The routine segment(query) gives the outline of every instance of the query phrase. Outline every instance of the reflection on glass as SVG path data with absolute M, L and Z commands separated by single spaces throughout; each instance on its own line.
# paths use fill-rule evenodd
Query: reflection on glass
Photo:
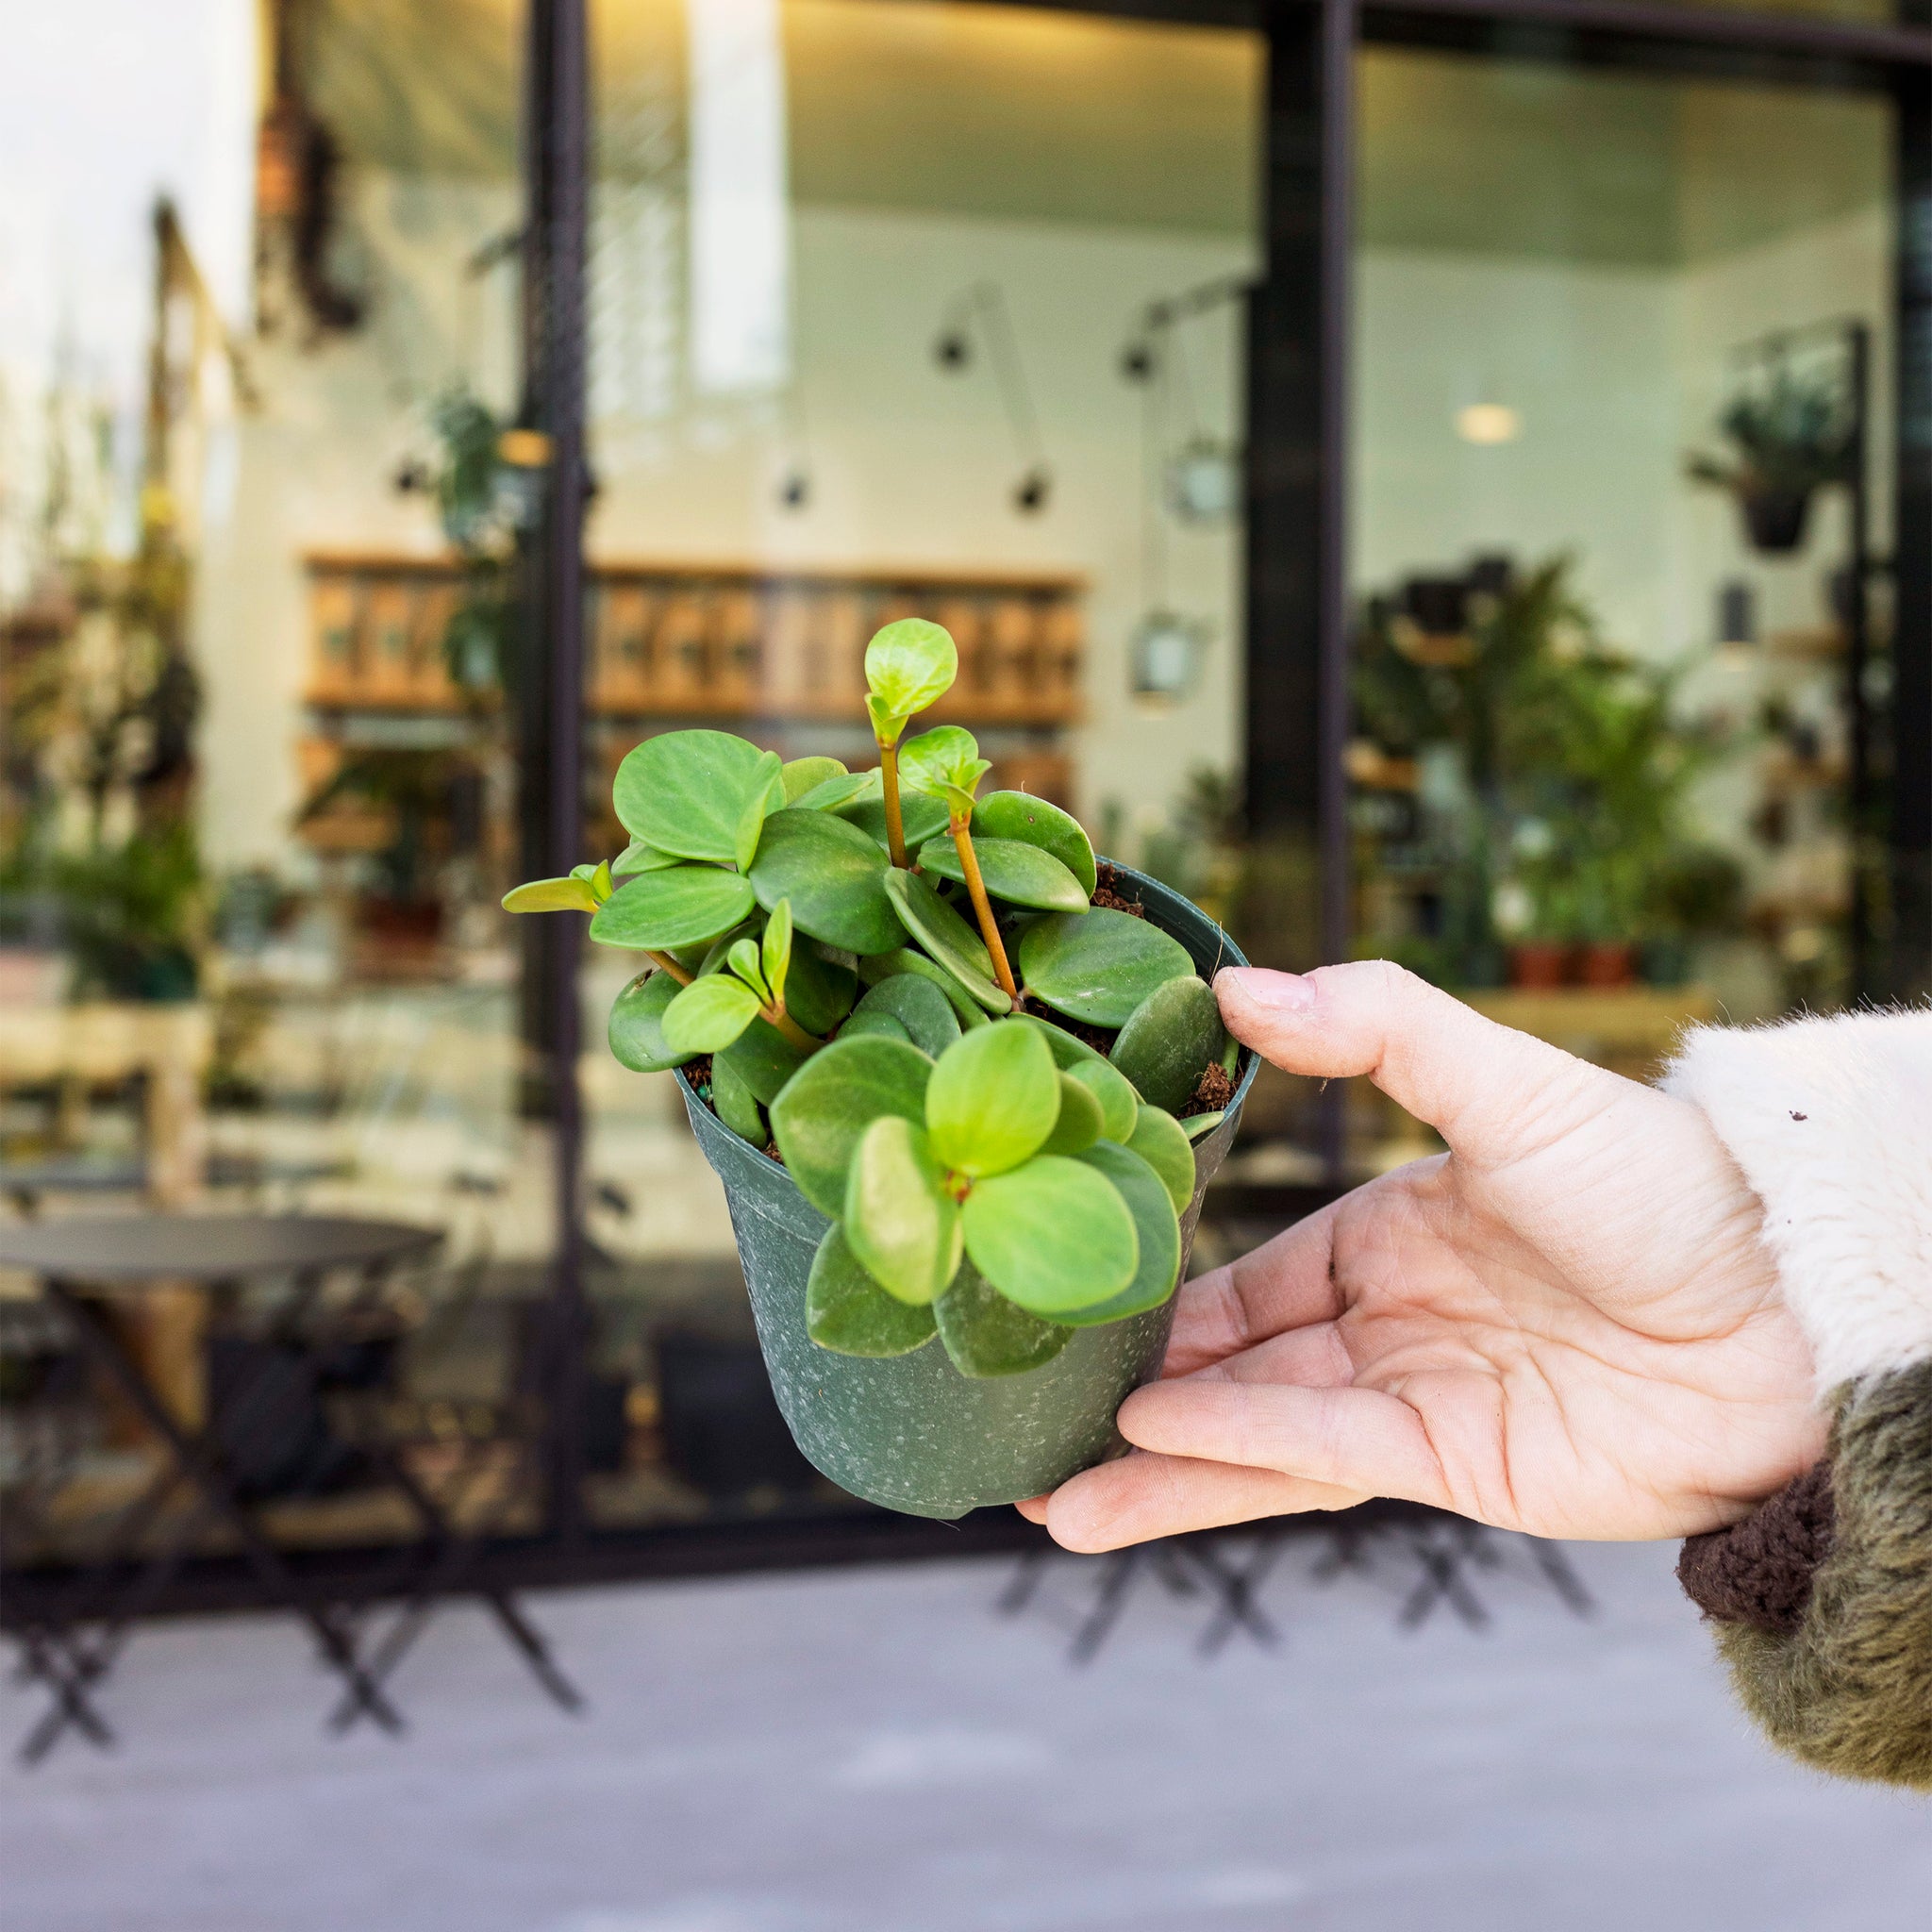
M 444 1229 L 443 1257 L 383 1303 L 376 1380 L 425 1482 L 455 1471 L 472 1439 L 490 1474 L 462 1506 L 501 1527 L 532 1521 L 532 1446 L 508 1423 L 519 1385 L 517 1297 L 538 1290 L 553 1237 L 541 1124 L 522 1115 L 514 956 L 496 903 L 514 868 L 516 782 L 507 723 L 516 621 L 508 563 L 527 491 L 501 434 L 514 395 L 516 9 L 456 0 L 408 7 L 370 0 L 276 11 L 227 0 L 85 0 L 13 33 L 0 84 L 0 590 L 8 737 L 0 841 L 7 1190 L 45 1215 L 154 1202 L 179 1209 L 300 1208 L 393 1217 Z M 408 1524 L 355 1457 L 313 1450 L 338 1424 L 298 1404 L 268 1494 L 290 1539 L 368 1542 Z M 188 1420 L 204 1413 L 220 1350 L 269 1347 L 261 1307 L 187 1292 L 129 1313 Z M 99 1416 L 86 1448 L 95 1504 L 110 1510 L 143 1481 L 143 1451 L 122 1419 Z M 262 42 L 272 16 L 301 27 L 299 40 Z
M 959 685 L 931 719 L 970 724 L 994 767 L 989 786 L 1019 786 L 1075 807 L 1122 857 L 1194 878 L 1206 849 L 1190 835 L 1204 789 L 1225 799 L 1238 743 L 1240 291 L 1251 271 L 1259 42 L 1247 34 L 1133 25 L 991 5 L 900 6 L 886 0 L 749 0 L 715 8 L 658 0 L 596 8 L 598 158 L 592 270 L 593 583 L 585 758 L 601 809 L 617 760 L 650 731 L 711 722 L 785 754 L 876 762 L 861 710 L 860 653 L 874 627 L 903 614 L 944 623 L 961 650 Z M 609 1266 L 596 1276 L 599 1373 L 636 1385 L 627 1445 L 591 1483 L 598 1521 L 844 1506 L 796 1459 L 764 1391 L 722 1194 L 689 1133 L 670 1077 L 625 1074 L 602 1049 L 603 1019 L 635 959 L 595 947 L 583 975 L 592 1233 Z M 598 822 L 586 856 L 615 854 L 620 830 Z M 707 266 L 715 238 L 730 235 L 725 266 Z
M 1652 1067 L 1682 1022 L 1723 1010 L 1737 1020 L 1849 996 L 1863 903 L 1851 785 L 1850 653 L 1864 648 L 1873 787 L 1882 771 L 1883 569 L 1888 455 L 1874 434 L 1888 368 L 1889 110 L 1879 99 L 1650 79 L 1375 51 L 1362 57 L 1354 575 L 1360 596 L 1352 781 L 1359 949 L 1398 957 L 1499 1014 L 1634 1073 Z M 1364 1105 L 1363 1143 L 1375 1162 L 1414 1152 L 1418 1130 Z

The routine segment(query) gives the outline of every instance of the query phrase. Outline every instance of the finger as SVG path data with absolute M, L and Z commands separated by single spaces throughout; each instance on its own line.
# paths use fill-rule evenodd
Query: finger
M 1524 1033 L 1500 1025 L 1389 961 L 1361 961 L 1322 968 L 1301 976 L 1249 968 L 1222 970 L 1214 983 L 1224 1021 L 1236 1036 L 1288 1072 L 1325 1077 L 1367 1076 L 1411 1114 L 1436 1127 L 1457 1151 L 1485 1161 L 1508 1159 L 1546 1142 L 1591 1110 L 1612 1076 Z
M 1280 1332 L 1311 1322 L 1330 1320 L 1341 1312 L 1341 1294 L 1330 1273 L 1335 1208 L 1333 1205 L 1291 1226 L 1248 1255 L 1183 1285 L 1177 1298 L 1174 1324 L 1163 1371 L 1166 1375 L 1190 1374 Z
M 1148 1385 L 1128 1397 L 1118 1416 L 1121 1432 L 1135 1446 L 1159 1454 L 1275 1471 L 1300 1479 L 1374 1495 L 1441 1505 L 1448 1497 L 1441 1468 L 1415 1409 L 1383 1391 L 1349 1387 L 1308 1388 L 1197 1376 Z
M 1195 1380 L 1219 1379 L 1256 1383 L 1274 1383 L 1306 1388 L 1346 1388 L 1354 1382 L 1356 1370 L 1336 1322 L 1320 1322 L 1291 1329 L 1197 1371 Z
M 1048 1507 L 1051 1498 L 1050 1493 L 1016 1502 L 1014 1507 L 1022 1516 L 1038 1524 L 1043 1524 L 1047 1522 Z
M 1307 1482 L 1274 1471 L 1236 1467 L 1137 1452 L 1073 1477 L 1053 1494 L 1046 1521 L 1055 1540 L 1072 1552 L 1096 1553 L 1158 1538 L 1292 1513 L 1347 1508 L 1365 1499 L 1360 1494 Z

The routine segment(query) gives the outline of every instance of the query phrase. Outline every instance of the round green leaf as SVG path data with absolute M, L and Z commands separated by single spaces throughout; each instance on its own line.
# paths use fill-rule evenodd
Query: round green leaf
M 886 1014 L 893 1018 L 916 1045 L 936 1058 L 961 1037 L 962 1028 L 947 995 L 929 979 L 908 972 L 888 977 L 872 988 L 859 1002 L 854 1018 L 868 1014 Z
M 618 818 L 633 838 L 682 858 L 726 862 L 735 860 L 740 826 L 747 807 L 771 785 L 770 769 L 758 748 L 734 734 L 697 729 L 662 733 L 639 744 L 622 760 L 613 784 L 613 802 Z
M 1012 1004 L 991 976 L 990 957 L 978 934 L 947 904 L 923 875 L 898 868 L 887 868 L 884 887 L 901 922 L 933 958 L 990 1013 L 1004 1015 Z
M 914 851 L 947 828 L 949 815 L 942 802 L 924 793 L 901 790 L 902 827 L 908 851 Z M 883 803 L 879 796 L 868 796 L 834 809 L 834 815 L 864 831 L 884 853 L 890 851 Z
M 756 1097 L 724 1058 L 719 1058 L 713 1060 L 711 1092 L 714 1110 L 724 1124 L 753 1146 L 762 1150 L 768 1142 L 769 1135 Z
M 769 1003 L 770 990 L 764 981 L 760 964 L 759 944 L 749 937 L 735 941 L 727 952 L 728 970 L 756 992 L 761 1005 Z
M 841 1025 L 839 1038 L 878 1037 L 912 1042 L 910 1033 L 903 1022 L 891 1013 L 879 1009 L 854 1011 Z
M 1057 1073 L 1060 1093 L 1060 1107 L 1054 1127 L 1040 1151 L 1054 1155 L 1075 1155 L 1101 1139 L 1104 1124 L 1101 1108 L 1091 1090 L 1062 1071 Z
M 1079 1061 L 1066 1071 L 1069 1076 L 1088 1089 L 1095 1098 L 1103 1117 L 1102 1132 L 1105 1139 L 1124 1144 L 1136 1130 L 1140 1108 L 1139 1097 L 1126 1078 L 1108 1062 L 1096 1057 Z
M 976 1176 L 997 1174 L 1018 1166 L 1036 1152 L 1053 1129 L 1060 1106 L 1058 1077 L 1046 1044 L 1031 1028 L 1000 1024 L 964 1035 L 940 1057 L 925 1091 L 925 1121 L 935 1157 L 951 1170 Z
M 781 1002 L 785 1000 L 793 939 L 793 924 L 789 900 L 781 899 L 772 910 L 761 942 L 760 966 L 763 977 L 774 999 Z
M 1082 914 L 1051 913 L 1029 927 L 1020 942 L 1021 973 L 1028 991 L 1053 1008 L 1092 1024 L 1119 1027 L 1158 985 L 1193 973 L 1192 958 L 1179 941 L 1144 920 L 1112 908 L 1096 908 Z
M 608 1017 L 607 1038 L 613 1056 L 624 1067 L 641 1074 L 670 1071 L 692 1056 L 671 1047 L 663 1038 L 661 1015 L 681 989 L 671 974 L 654 971 L 628 983 L 614 1002 Z
M 888 1115 L 874 1120 L 860 1135 L 847 1171 L 842 1224 L 851 1252 L 887 1292 L 908 1304 L 929 1304 L 948 1285 L 958 1269 L 962 1252 L 958 1206 L 941 1186 L 942 1174 L 930 1151 L 924 1130 L 902 1117 Z
M 1201 978 L 1191 976 L 1170 980 L 1155 988 L 1131 1013 L 1118 1034 L 1109 1058 L 1147 1102 L 1173 1112 L 1189 1103 L 1205 1071 L 1217 1064 L 1226 1037 L 1214 993 Z
M 827 1036 L 851 1008 L 857 993 L 858 977 L 851 966 L 824 959 L 812 943 L 794 941 L 786 975 L 785 998 L 788 1014 L 807 1032 L 819 1037 Z
M 620 856 L 609 864 L 614 875 L 625 875 L 670 868 L 686 862 L 676 855 L 662 852 L 640 840 L 633 840 Z
M 1098 1325 L 1139 1314 L 1163 1304 L 1177 1287 L 1181 1262 L 1181 1241 L 1176 1211 L 1163 1182 L 1141 1157 L 1110 1141 L 1099 1141 L 1076 1158 L 1105 1175 L 1126 1205 L 1134 1221 L 1140 1249 L 1135 1277 L 1118 1295 L 1061 1318 L 1075 1326 Z
M 950 810 L 972 811 L 972 794 L 991 764 L 980 757 L 974 734 L 958 725 L 941 725 L 921 734 L 902 746 L 897 757 L 901 790 L 924 792 L 945 800 Z
M 1036 846 L 1022 842 L 974 836 L 974 848 L 986 889 L 992 897 L 1014 906 L 1078 913 L 1088 910 L 1088 896 L 1068 868 L 1053 856 Z M 963 863 L 954 840 L 949 836 L 930 840 L 917 851 L 918 865 L 925 872 L 963 884 L 965 879 Z
M 732 856 L 739 872 L 747 872 L 758 850 L 762 830 L 769 813 L 783 804 L 782 762 L 775 752 L 764 752 L 753 775 L 739 819 Z
M 741 875 L 708 865 L 687 865 L 649 872 L 627 880 L 599 908 L 590 925 L 591 938 L 606 944 L 657 950 L 706 941 L 736 925 L 752 910 L 755 901 L 751 883 Z
M 503 910 L 520 914 L 565 910 L 595 912 L 599 904 L 590 880 L 573 875 L 531 881 L 513 888 L 502 900 Z
M 1196 1181 L 1196 1172 L 1191 1144 L 1184 1128 L 1169 1112 L 1142 1104 L 1133 1131 L 1124 1144 L 1153 1169 L 1167 1189 L 1177 1213 L 1185 1212 L 1191 1200 Z
M 1064 1348 L 1073 1332 L 1069 1327 L 1038 1319 L 998 1293 L 968 1260 L 934 1306 L 939 1331 L 947 1355 L 960 1374 L 976 1379 L 1023 1374 L 1044 1365 Z
M 977 1027 L 991 1024 L 985 1009 L 954 975 L 926 956 L 907 947 L 859 961 L 858 977 L 870 985 L 876 985 L 892 976 L 916 975 L 929 980 L 946 996 L 964 1028 Z
M 977 835 L 1029 843 L 1049 853 L 1066 866 L 1079 883 L 1084 896 L 1090 897 L 1097 886 L 1097 865 L 1090 840 L 1076 820 L 1057 806 L 1021 791 L 996 791 L 976 801 L 972 830 Z
M 958 654 L 953 639 L 942 626 L 925 620 L 905 619 L 885 625 L 873 636 L 866 648 L 864 661 L 867 687 L 879 713 L 901 721 L 930 706 L 950 688 L 958 675 Z
M 933 1307 L 909 1306 L 882 1291 L 854 1257 L 840 1226 L 835 1223 L 822 1241 L 813 1261 L 807 1289 L 807 1329 L 813 1342 L 833 1352 L 864 1357 L 889 1357 L 907 1354 L 931 1340 L 936 1329 Z
M 743 982 L 727 974 L 711 974 L 682 989 L 664 1009 L 661 1024 L 667 1045 L 686 1054 L 717 1053 L 733 1044 L 758 1016 L 761 1001 Z
M 1135 1278 L 1140 1255 L 1133 1217 L 1116 1189 L 1094 1168 L 1065 1157 L 1041 1156 L 1008 1173 L 976 1182 L 960 1211 L 966 1245 L 975 1266 L 1004 1295 L 1033 1313 L 1054 1320 L 1123 1292 Z
M 1058 1067 L 1066 1072 L 1084 1061 L 1107 1064 L 1105 1056 L 1063 1028 L 1034 1015 L 1016 1015 L 1023 1023 L 1040 1032 L 1046 1041 Z
M 838 1039 L 805 1061 L 770 1104 L 774 1138 L 793 1180 L 812 1205 L 835 1219 L 842 1212 L 847 1167 L 859 1136 L 874 1120 L 888 1114 L 924 1124 L 925 1090 L 934 1063 L 909 1044 L 883 1038 Z
M 788 761 L 782 767 L 783 806 L 797 805 L 801 799 L 826 782 L 844 778 L 849 775 L 846 766 L 839 759 L 824 756 L 810 756 Z
M 762 1105 L 770 1108 L 808 1057 L 761 1018 L 756 1019 L 722 1056 Z
M 801 809 L 833 810 L 876 789 L 878 774 L 875 769 L 857 774 L 841 774 L 828 777 L 809 791 L 786 803 Z
M 762 840 L 748 877 L 758 903 L 770 909 L 782 898 L 790 898 L 796 929 L 837 947 L 863 956 L 890 951 L 905 943 L 906 933 L 884 889 L 888 866 L 875 844 L 862 831 L 832 814 L 792 808 L 775 813 L 765 822 Z
M 1179 1123 L 1189 1141 L 1192 1143 L 1207 1138 L 1225 1118 L 1225 1110 L 1219 1110 L 1187 1118 Z

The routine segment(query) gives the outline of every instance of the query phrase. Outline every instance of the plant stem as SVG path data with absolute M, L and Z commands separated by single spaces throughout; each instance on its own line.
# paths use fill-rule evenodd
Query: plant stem
M 972 841 L 969 820 L 955 813 L 949 817 L 949 829 L 958 854 L 967 888 L 999 985 L 1017 1008 L 1019 1001 L 1018 990 L 989 900 Z
M 667 973 L 681 986 L 689 986 L 693 976 L 666 953 L 645 949 L 645 955 L 658 969 Z
M 883 799 L 891 860 L 899 869 L 910 869 L 906 850 L 898 779 L 897 745 L 881 743 L 880 747 Z
M 807 1032 L 791 1018 L 780 1001 L 761 1008 L 761 1016 L 786 1038 L 789 1042 L 808 1053 L 814 1053 L 823 1047 L 824 1042 Z

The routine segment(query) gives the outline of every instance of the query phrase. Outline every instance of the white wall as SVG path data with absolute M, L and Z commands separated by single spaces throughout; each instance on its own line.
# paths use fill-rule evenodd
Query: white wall
M 1089 726 L 1074 738 L 1082 808 L 1117 796 L 1132 810 L 1157 811 L 1193 763 L 1228 764 L 1239 748 L 1239 552 L 1231 531 L 1171 533 L 1173 601 L 1215 631 L 1200 690 L 1182 707 L 1158 719 L 1136 712 L 1126 693 L 1125 641 L 1141 611 L 1141 392 L 1119 376 L 1118 351 L 1146 301 L 1245 265 L 1237 243 L 1138 231 L 804 208 L 795 214 L 795 384 L 788 392 L 598 422 L 591 452 L 601 485 L 589 541 L 602 555 L 1058 569 L 1090 576 Z M 354 216 L 373 253 L 377 299 L 369 334 L 264 359 L 270 411 L 242 429 L 242 479 L 232 525 L 210 540 L 202 572 L 200 646 L 210 692 L 204 799 L 210 854 L 225 865 L 285 852 L 306 645 L 300 551 L 322 543 L 435 547 L 436 528 L 422 500 L 398 499 L 388 480 L 417 430 L 412 402 L 464 368 L 505 389 L 507 302 L 462 280 L 462 257 L 510 219 L 508 196 L 466 184 L 373 177 L 359 183 Z M 1006 289 L 1057 486 L 1043 515 L 1017 516 L 1008 495 L 1023 466 L 984 361 L 959 375 L 939 370 L 930 350 L 951 299 L 978 279 Z M 1232 314 L 1190 331 L 1191 366 L 1201 415 L 1223 432 L 1239 421 Z M 775 487 L 789 461 L 808 458 L 814 490 L 802 514 L 780 508 Z
M 1352 576 L 1361 590 L 1380 590 L 1411 574 L 1452 573 L 1477 551 L 1507 551 L 1525 564 L 1567 549 L 1578 556 L 1578 586 L 1619 644 L 1654 652 L 1664 635 L 1680 432 L 1674 358 L 1675 276 L 1664 272 L 1416 251 L 1368 250 L 1357 263 Z M 1481 447 L 1457 437 L 1457 411 L 1475 403 L 1505 404 L 1521 413 L 1519 439 Z

